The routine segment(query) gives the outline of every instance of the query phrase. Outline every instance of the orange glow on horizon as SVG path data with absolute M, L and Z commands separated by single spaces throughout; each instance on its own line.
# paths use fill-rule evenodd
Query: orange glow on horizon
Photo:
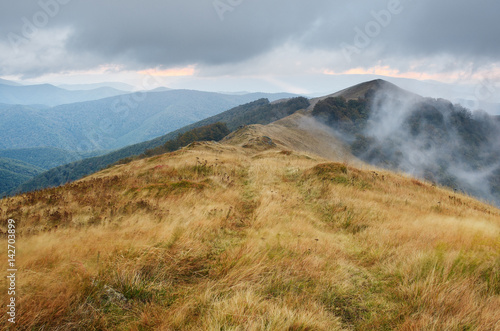
M 415 71 L 402 72 L 396 69 L 394 69 L 388 66 L 374 66 L 376 67 L 366 68 L 359 67 L 357 68 L 353 68 L 343 72 L 337 72 L 327 69 L 323 70 L 322 73 L 326 75 L 360 75 L 367 74 L 384 76 L 398 78 L 404 78 L 420 80 L 432 80 L 450 83 L 461 81 L 480 81 L 492 77 L 496 79 L 500 76 L 500 67 L 496 66 L 473 73 L 466 71 L 460 71 L 436 73 L 419 72 Z
M 343 72 L 335 72 L 332 70 L 324 70 L 323 73 L 327 75 L 358 75 L 367 74 L 385 76 L 390 77 L 403 78 L 407 78 L 421 80 L 454 80 L 458 78 L 458 74 L 455 73 L 451 74 L 431 74 L 423 72 L 400 72 L 399 70 L 390 68 L 389 66 L 375 66 L 377 67 L 367 68 L 367 69 L 359 67 L 360 68 L 353 68 Z
M 169 77 L 189 76 L 193 76 L 195 72 L 195 70 L 194 66 L 187 66 L 189 67 L 179 68 L 174 68 L 162 70 L 155 69 L 151 69 L 140 71 L 137 73 L 144 75 L 154 76 Z

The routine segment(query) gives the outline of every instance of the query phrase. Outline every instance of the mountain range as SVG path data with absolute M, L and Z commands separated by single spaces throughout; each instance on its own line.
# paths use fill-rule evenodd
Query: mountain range
M 238 105 L 264 97 L 274 100 L 294 96 L 286 93 L 276 94 L 253 93 L 242 95 L 227 95 L 216 93 L 182 90 L 163 90 L 158 92 L 133 93 L 104 99 L 49 107 L 42 105 L 22 105 L 0 104 L 0 152 L 1 156 L 43 168 L 45 170 L 92 156 L 102 155 L 104 150 L 112 150 L 160 136 Z M 19 168 L 19 179 L 12 180 L 14 168 L 10 166 L 9 179 L 0 175 L 0 181 L 6 183 L 0 192 L 2 194 L 14 188 L 21 182 L 27 179 L 24 167 Z M 45 160 L 50 161 L 45 165 Z M 92 167 L 93 171 L 99 170 Z M 33 176 L 36 172 L 30 172 Z
M 86 151 L 114 149 L 151 139 L 241 104 L 265 97 L 274 100 L 292 96 L 288 94 L 261 94 L 257 93 L 238 96 L 187 90 L 171 90 L 173 91 L 136 93 L 84 102 L 62 105 L 50 108 L 21 105 L 0 104 L 0 149 L 15 149 L 41 147 L 50 147 L 73 151 Z
M 104 82 L 102 83 L 80 84 L 58 84 L 57 86 L 64 89 L 69 90 L 93 90 L 98 88 L 107 87 L 113 88 L 122 91 L 128 92 L 132 92 L 135 90 L 134 86 L 125 83 L 117 82 Z
M 23 85 L 12 81 L 11 81 L 3 79 L 0 79 L 0 83 L 1 85 L 16 86 L 21 86 Z
M 329 145 L 339 150 L 339 144 L 331 143 L 334 139 L 342 145 L 343 155 L 391 170 L 405 172 L 417 177 L 467 193 L 499 205 L 500 200 L 500 148 L 498 144 L 500 132 L 498 119 L 483 112 L 472 113 L 461 106 L 442 99 L 425 98 L 413 93 L 403 90 L 392 84 L 382 80 L 376 80 L 351 87 L 327 96 L 299 101 L 283 101 L 271 103 L 266 100 L 253 102 L 190 125 L 154 140 L 124 148 L 108 154 L 58 167 L 36 176 L 19 187 L 15 192 L 20 192 L 63 184 L 102 169 L 122 159 L 132 157 L 158 147 L 192 129 L 218 122 L 226 122 L 231 132 L 240 126 L 255 124 L 269 124 L 276 121 L 271 127 L 286 122 L 278 131 L 301 128 L 300 133 L 294 132 L 288 136 L 310 137 L 315 143 L 309 143 L 305 149 L 326 157 L 336 154 Z M 296 139 L 291 149 L 298 149 L 305 143 Z
M 287 116 L 301 109 L 308 107 L 309 103 L 307 99 L 300 97 L 280 102 L 270 103 L 268 99 L 260 99 L 234 108 L 219 114 L 197 122 L 152 140 L 129 146 L 123 148 L 103 155 L 78 161 L 55 168 L 36 176 L 15 189 L 15 192 L 22 192 L 40 189 L 48 187 L 61 185 L 67 182 L 76 180 L 82 177 L 93 173 L 109 166 L 123 159 L 132 157 L 144 153 L 148 150 L 157 148 L 175 139 L 180 135 L 194 129 L 219 122 L 223 122 L 227 124 L 228 128 L 232 131 L 241 126 L 258 123 L 263 124 L 267 124 L 279 119 Z

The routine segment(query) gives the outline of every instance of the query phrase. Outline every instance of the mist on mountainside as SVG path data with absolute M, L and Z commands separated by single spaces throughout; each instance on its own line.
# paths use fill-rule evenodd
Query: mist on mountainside
M 382 84 L 375 89 L 370 89 L 358 100 L 347 100 L 341 96 L 328 98 L 317 103 L 313 111 L 313 115 L 335 129 L 337 135 L 350 146 L 354 155 L 368 163 L 390 169 L 399 171 L 465 192 L 500 206 L 500 124 L 497 119 L 482 111 L 473 112 L 459 105 L 454 105 L 449 101 L 441 99 L 424 98 L 396 88 L 391 84 Z

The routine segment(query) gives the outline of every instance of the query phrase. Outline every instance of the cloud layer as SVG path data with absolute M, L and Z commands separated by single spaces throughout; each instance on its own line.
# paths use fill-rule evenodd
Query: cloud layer
M 311 1 L 287 0 L 192 0 L 188 1 L 134 0 L 38 0 L 34 1 L 2 1 L 0 7 L 0 75 L 15 75 L 34 77 L 46 74 L 86 70 L 112 65 L 124 70 L 168 69 L 196 65 L 201 73 L 252 71 L 255 64 L 261 62 L 267 63 L 264 71 L 280 66 L 281 61 L 277 54 L 287 58 L 281 60 L 297 65 L 289 69 L 291 73 L 322 68 L 341 72 L 352 68 L 390 65 L 393 70 L 407 71 L 448 72 L 460 70 L 473 74 L 479 70 L 495 71 L 500 61 L 500 22 L 496 17 L 500 9 L 500 3 L 496 1 L 445 0 L 441 1 L 419 0 L 334 1 L 320 0 Z

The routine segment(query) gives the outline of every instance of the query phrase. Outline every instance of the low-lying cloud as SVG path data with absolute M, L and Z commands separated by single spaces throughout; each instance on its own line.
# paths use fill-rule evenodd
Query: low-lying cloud
M 369 147 L 357 156 L 370 163 L 394 169 L 466 192 L 486 200 L 500 205 L 500 192 L 492 185 L 499 180 L 500 168 L 500 122 L 487 114 L 480 111 L 473 113 L 462 107 L 441 99 L 422 98 L 392 90 L 383 89 L 376 94 L 371 103 L 371 115 L 362 134 L 370 140 Z

